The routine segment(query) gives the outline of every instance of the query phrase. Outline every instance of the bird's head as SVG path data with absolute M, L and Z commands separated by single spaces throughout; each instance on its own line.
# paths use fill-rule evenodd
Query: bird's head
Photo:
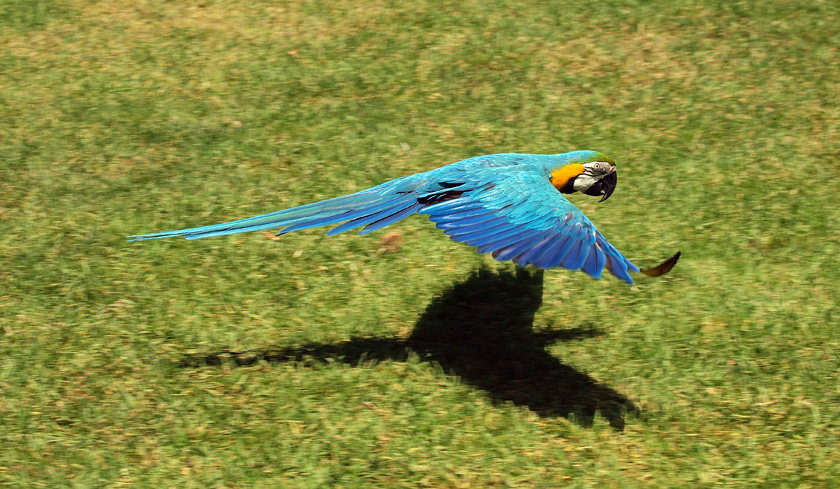
M 602 196 L 599 202 L 605 201 L 613 192 L 617 183 L 616 167 L 614 161 L 606 155 L 592 151 L 577 151 L 563 155 L 568 157 L 564 165 L 553 170 L 550 178 L 551 182 L 561 193 L 570 194 L 578 191 L 590 196 Z

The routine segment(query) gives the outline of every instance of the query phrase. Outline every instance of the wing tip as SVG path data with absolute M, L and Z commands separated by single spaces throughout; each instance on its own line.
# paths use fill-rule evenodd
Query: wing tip
M 648 269 L 639 270 L 640 272 L 648 276 L 655 277 L 661 276 L 668 273 L 675 266 L 681 255 L 681 251 L 677 251 L 674 255 L 655 267 Z

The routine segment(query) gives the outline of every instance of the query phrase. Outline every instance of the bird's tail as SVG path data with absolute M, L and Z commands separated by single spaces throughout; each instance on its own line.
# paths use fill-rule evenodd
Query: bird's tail
M 428 203 L 429 192 L 418 193 L 418 188 L 426 182 L 406 176 L 357 193 L 267 214 L 230 222 L 206 226 L 164 232 L 127 236 L 135 241 L 184 236 L 189 240 L 283 227 L 279 234 L 320 226 L 344 223 L 328 231 L 328 235 L 338 234 L 362 226 L 366 226 L 359 234 L 366 234 L 382 228 L 405 218 L 415 213 Z

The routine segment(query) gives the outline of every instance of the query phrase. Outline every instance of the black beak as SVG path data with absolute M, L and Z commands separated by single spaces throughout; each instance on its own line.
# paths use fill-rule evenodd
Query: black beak
M 616 187 L 617 183 L 617 174 L 614 169 L 613 172 L 601 179 L 600 183 L 602 184 L 603 189 L 604 193 L 602 198 L 600 199 L 599 203 L 604 201 L 608 199 L 612 194 Z
M 617 184 L 617 175 L 614 169 L 613 172 L 607 175 L 597 182 L 584 192 L 586 195 L 595 196 L 602 196 L 599 203 L 608 199 L 614 191 Z

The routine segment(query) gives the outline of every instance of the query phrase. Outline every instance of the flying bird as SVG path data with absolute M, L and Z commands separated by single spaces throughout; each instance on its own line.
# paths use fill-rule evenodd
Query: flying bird
M 632 285 L 631 271 L 656 276 L 669 272 L 679 257 L 679 252 L 658 266 L 648 270 L 641 270 L 613 247 L 586 216 L 563 195 L 577 192 L 607 200 L 615 190 L 617 179 L 615 162 L 606 155 L 592 151 L 576 151 L 557 155 L 497 154 L 474 157 L 432 170 L 392 180 L 360 192 L 254 217 L 213 225 L 156 233 L 129 236 L 134 241 L 184 236 L 189 240 L 283 227 L 277 235 L 320 226 L 340 224 L 328 231 L 328 236 L 365 226 L 358 234 L 367 234 L 385 227 L 416 213 L 425 214 L 453 240 L 477 247 L 479 254 L 491 253 L 495 259 L 545 269 L 561 267 L 571 270 L 581 270 L 599 280 L 605 268 L 616 277 Z

